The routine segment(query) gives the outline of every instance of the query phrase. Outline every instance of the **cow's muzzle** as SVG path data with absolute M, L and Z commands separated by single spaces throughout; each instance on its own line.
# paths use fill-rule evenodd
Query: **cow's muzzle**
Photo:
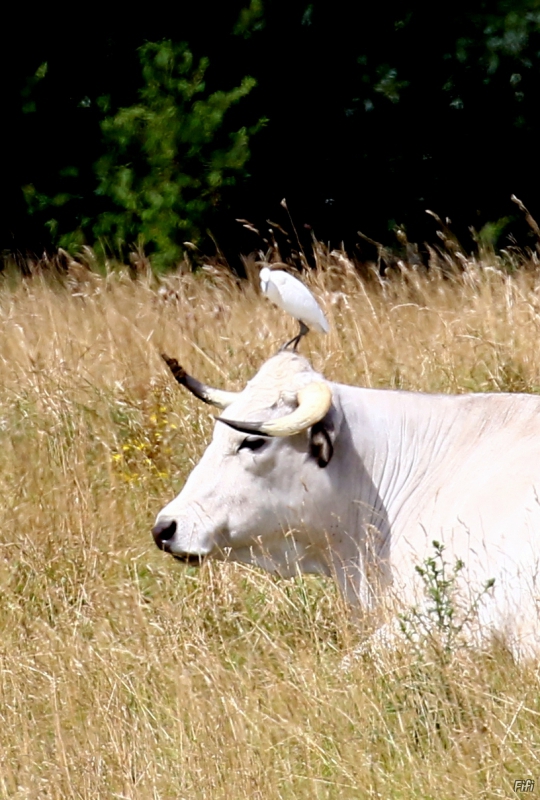
M 189 565 L 196 566 L 201 565 L 205 557 L 204 554 L 198 554 L 179 552 L 173 552 L 169 543 L 173 539 L 177 529 L 177 524 L 175 520 L 165 519 L 157 522 L 152 531 L 153 536 L 156 544 L 159 549 L 171 553 L 177 559 Z
M 157 522 L 152 531 L 156 545 L 162 550 L 168 549 L 166 543 L 174 537 L 177 527 L 176 520 L 164 519 Z
M 190 566 L 201 566 L 205 559 L 204 555 L 193 554 L 187 553 L 173 553 L 173 557 L 178 560 Z

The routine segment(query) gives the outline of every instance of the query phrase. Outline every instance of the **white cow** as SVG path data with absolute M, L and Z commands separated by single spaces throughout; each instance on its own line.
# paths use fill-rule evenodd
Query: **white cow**
M 540 550 L 540 397 L 522 394 L 473 394 L 454 396 L 359 388 L 328 382 L 296 353 L 282 352 L 267 361 L 242 392 L 234 393 L 211 389 L 187 375 L 175 361 L 164 356 L 177 380 L 200 398 L 226 410 L 215 427 L 213 439 L 179 495 L 159 512 L 153 532 L 158 547 L 192 564 L 211 556 L 246 562 L 286 576 L 310 572 L 334 576 L 347 599 L 376 616 L 389 596 L 409 605 L 418 602 L 418 574 L 414 568 L 432 552 L 432 540 L 444 542 L 447 562 L 464 561 L 463 579 L 474 600 L 489 580 L 496 581 L 478 611 L 482 632 L 504 634 L 516 651 L 540 652 L 538 571 Z

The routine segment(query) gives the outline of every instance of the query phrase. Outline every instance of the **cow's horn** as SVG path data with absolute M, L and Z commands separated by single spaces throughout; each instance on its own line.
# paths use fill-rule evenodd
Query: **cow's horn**
M 238 397 L 238 393 L 220 390 L 208 386 L 200 382 L 188 374 L 186 372 L 176 359 L 169 357 L 162 352 L 161 356 L 168 366 L 173 376 L 179 384 L 184 386 L 199 399 L 206 403 L 210 404 L 222 409 L 227 408 Z
M 307 385 L 297 393 L 298 406 L 294 412 L 277 419 L 266 422 L 241 422 L 219 417 L 218 420 L 237 430 L 248 433 L 257 433 L 269 436 L 286 437 L 294 435 L 304 430 L 318 422 L 326 415 L 332 403 L 332 393 L 327 383 L 318 381 Z

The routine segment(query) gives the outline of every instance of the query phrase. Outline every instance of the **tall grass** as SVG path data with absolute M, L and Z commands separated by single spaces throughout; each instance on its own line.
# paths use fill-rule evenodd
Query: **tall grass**
M 446 659 L 403 646 L 376 659 L 366 656 L 340 666 L 357 641 L 355 631 L 333 583 L 313 577 L 283 582 L 242 565 L 209 563 L 199 571 L 182 567 L 155 548 L 149 532 L 157 511 L 180 490 L 212 431 L 212 413 L 174 385 L 158 354 L 164 350 L 206 382 L 238 389 L 297 327 L 258 294 L 255 264 L 247 261 L 248 282 L 209 265 L 202 273 L 173 275 L 158 285 L 148 273 L 133 280 L 125 270 L 103 277 L 75 261 L 64 274 L 39 269 L 24 280 L 6 272 L 0 290 L 0 500 L 0 798 L 17 798 L 187 798 L 424 798 L 509 797 L 514 778 L 539 777 L 540 715 L 538 668 L 532 663 L 515 663 L 503 649 L 480 653 L 460 648 Z M 330 379 L 369 386 L 437 392 L 540 390 L 540 279 L 532 262 L 512 274 L 494 259 L 435 265 L 431 272 L 401 264 L 391 278 L 361 277 L 345 254 L 317 250 L 318 270 L 308 277 L 332 324 L 328 337 L 309 334 L 301 349 Z

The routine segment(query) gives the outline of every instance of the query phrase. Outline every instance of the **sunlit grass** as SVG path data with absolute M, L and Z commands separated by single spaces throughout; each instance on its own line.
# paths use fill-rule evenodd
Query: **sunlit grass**
M 375 659 L 365 655 L 344 671 L 341 663 L 358 639 L 333 582 L 310 578 L 284 582 L 238 564 L 209 564 L 199 571 L 185 569 L 156 549 L 149 534 L 156 512 L 178 492 L 203 451 L 212 429 L 212 412 L 175 386 L 158 353 L 167 352 L 203 381 L 237 390 L 297 327 L 257 293 L 256 268 L 249 262 L 250 281 L 239 282 L 220 269 L 169 277 L 159 285 L 147 274 L 133 281 L 124 270 L 103 278 L 74 262 L 63 277 L 39 272 L 24 280 L 7 276 L 0 290 L 0 492 L 2 512 L 0 543 L 0 798 L 213 798 L 509 797 L 514 779 L 538 776 L 540 744 L 539 672 L 533 663 L 515 664 L 503 648 L 482 654 L 464 649 L 443 660 L 404 647 Z M 497 261 L 460 263 L 452 271 L 407 269 L 384 280 L 360 278 L 345 254 L 318 249 L 319 270 L 307 277 L 332 323 L 328 337 L 309 334 L 301 349 L 329 379 L 361 385 L 438 392 L 493 391 L 540 391 L 540 280 L 533 269 L 503 270 Z

